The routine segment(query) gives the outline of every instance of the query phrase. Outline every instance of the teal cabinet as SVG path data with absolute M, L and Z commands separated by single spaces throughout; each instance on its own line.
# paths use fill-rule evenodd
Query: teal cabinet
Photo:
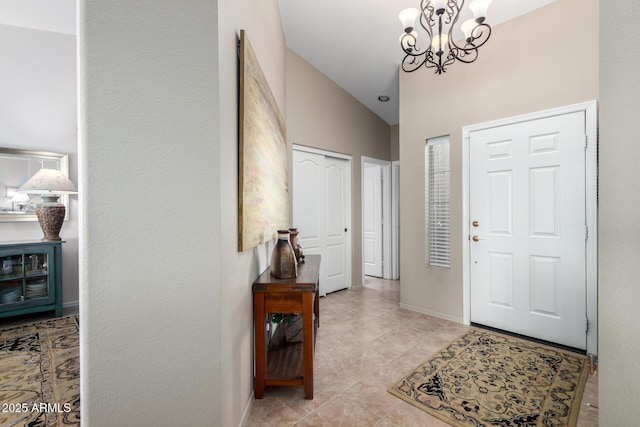
M 62 255 L 61 250 L 63 241 L 52 242 L 34 241 L 27 242 L 0 242 L 0 318 L 46 311 L 54 311 L 56 317 L 60 317 L 62 313 Z

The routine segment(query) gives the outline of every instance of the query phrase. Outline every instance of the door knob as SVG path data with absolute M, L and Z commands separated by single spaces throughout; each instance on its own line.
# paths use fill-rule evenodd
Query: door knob
M 477 221 L 473 221 L 472 224 L 474 227 L 478 227 L 479 226 L 479 222 Z
M 472 238 L 473 241 L 476 242 L 480 241 L 481 240 L 485 240 L 478 237 L 480 236 L 474 235 Z

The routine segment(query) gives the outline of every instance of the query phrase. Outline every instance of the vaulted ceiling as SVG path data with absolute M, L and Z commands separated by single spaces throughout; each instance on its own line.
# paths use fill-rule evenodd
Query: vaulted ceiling
M 402 60 L 403 55 L 399 45 L 399 37 L 402 31 L 398 13 L 408 7 L 419 7 L 419 0 L 278 0 L 287 46 L 390 124 L 398 124 L 398 67 Z M 0 25 L 9 25 L 68 34 L 76 34 L 76 0 L 0 0 Z M 558 0 L 493 0 L 487 14 L 487 21 L 492 27 Z M 384 103 L 377 100 L 380 95 L 389 96 L 389 101 Z M 428 70 L 419 70 L 415 72 L 432 73 Z M 430 78 L 439 78 L 434 74 Z
M 278 0 L 287 44 L 290 48 L 390 124 L 398 124 L 398 66 L 404 58 L 398 41 L 403 29 L 398 17 L 400 11 L 409 7 L 419 8 L 420 0 Z M 487 23 L 493 26 L 551 3 L 557 0 L 493 0 L 487 12 Z M 389 102 L 383 103 L 377 100 L 380 95 L 390 96 Z M 415 72 L 427 73 L 433 78 L 439 78 L 429 70 L 419 70 Z

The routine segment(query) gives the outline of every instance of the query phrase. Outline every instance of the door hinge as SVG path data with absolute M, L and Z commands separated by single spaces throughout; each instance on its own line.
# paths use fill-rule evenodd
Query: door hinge
M 588 146 L 588 135 L 585 134 L 584 137 L 584 148 L 586 149 Z
M 585 226 L 585 240 L 588 240 L 589 235 L 589 231 L 588 226 Z
M 585 318 L 585 332 L 587 332 L 588 334 L 589 328 L 589 322 L 588 318 Z

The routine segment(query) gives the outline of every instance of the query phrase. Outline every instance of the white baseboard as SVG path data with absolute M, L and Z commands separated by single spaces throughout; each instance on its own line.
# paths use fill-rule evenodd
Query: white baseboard
M 72 308 L 79 307 L 79 301 L 72 301 L 70 302 L 64 302 L 62 305 L 63 308 Z
M 431 316 L 463 324 L 463 320 L 462 317 L 451 316 L 449 315 L 434 311 L 406 304 L 400 303 L 400 307 L 409 310 L 417 312 Z
M 250 415 L 254 402 L 254 389 L 252 389 L 248 400 L 243 411 L 242 417 L 239 426 L 241 427 L 245 427 L 247 426 L 249 421 Z
M 350 290 L 358 290 L 363 288 L 364 286 L 361 284 L 357 284 L 359 285 L 352 285 L 350 288 Z

